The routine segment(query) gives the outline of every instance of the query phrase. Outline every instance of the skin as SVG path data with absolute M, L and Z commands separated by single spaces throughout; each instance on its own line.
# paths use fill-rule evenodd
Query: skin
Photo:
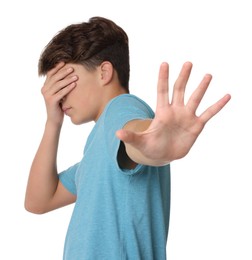
M 160 67 L 157 91 L 157 102 L 155 116 L 153 120 L 146 121 L 141 124 L 137 121 L 133 121 L 127 124 L 125 129 L 117 132 L 117 136 L 126 144 L 126 150 L 129 157 L 135 162 L 155 166 L 160 166 L 165 165 L 174 160 L 180 159 L 188 153 L 201 132 L 208 121 L 220 111 L 232 97 L 228 94 L 208 108 L 199 116 L 196 115 L 196 111 L 211 81 L 212 77 L 210 74 L 206 74 L 187 102 L 187 104 L 184 104 L 185 89 L 192 69 L 192 63 L 186 62 L 183 66 L 177 79 L 174 85 L 172 98 L 169 101 L 169 86 L 168 82 L 169 76 L 169 67 L 167 63 L 163 63 Z
M 126 92 L 120 85 L 115 71 L 110 62 L 103 62 L 95 71 L 87 71 L 82 65 L 60 63 L 47 74 L 44 85 L 41 90 L 44 98 L 47 111 L 47 119 L 42 139 L 32 164 L 27 186 L 25 202 L 25 208 L 30 212 L 41 214 L 72 203 L 76 201 L 76 196 L 67 191 L 58 179 L 58 175 L 56 162 L 58 145 L 64 114 L 70 117 L 74 124 L 80 124 L 92 121 L 97 121 L 107 103 L 113 98 Z M 205 110 L 200 116 L 196 116 L 196 111 L 212 79 L 211 74 L 206 74 L 185 105 L 184 102 L 185 88 L 191 72 L 192 66 L 191 62 L 186 62 L 183 66 L 179 75 L 174 85 L 172 97 L 169 101 L 169 67 L 167 63 L 161 63 L 157 87 L 157 102 L 154 120 L 134 120 L 127 123 L 123 129 L 119 130 L 116 134 L 125 146 L 126 150 L 120 148 L 120 166 L 127 168 L 134 168 L 138 163 L 155 166 L 161 166 L 183 157 L 188 153 L 207 122 L 221 110 L 232 97 L 228 94 Z

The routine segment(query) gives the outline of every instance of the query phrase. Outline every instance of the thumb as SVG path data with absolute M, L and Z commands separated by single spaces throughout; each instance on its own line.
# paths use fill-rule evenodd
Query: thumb
M 116 132 L 116 136 L 122 141 L 125 143 L 130 143 L 128 144 L 135 143 L 137 140 L 138 134 L 135 133 L 131 131 L 123 129 L 121 129 Z

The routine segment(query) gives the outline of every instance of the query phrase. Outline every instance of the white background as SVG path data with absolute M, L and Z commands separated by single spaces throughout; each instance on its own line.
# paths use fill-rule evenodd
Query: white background
M 72 210 L 71 206 L 40 216 L 31 214 L 25 211 L 23 206 L 25 190 L 30 166 L 42 134 L 45 120 L 44 102 L 40 92 L 44 79 L 37 76 L 37 64 L 40 53 L 49 40 L 62 28 L 72 23 L 86 21 L 93 16 L 104 16 L 113 20 L 127 32 L 130 40 L 131 70 L 130 88 L 132 93 L 140 96 L 155 109 L 156 85 L 159 66 L 162 61 L 167 61 L 170 65 L 171 75 L 170 82 L 172 86 L 182 64 L 186 61 L 192 61 L 194 65 L 187 91 L 188 96 L 199 82 L 205 73 L 213 73 L 213 80 L 198 112 L 200 112 L 228 92 L 232 95 L 232 99 L 222 112 L 209 122 L 188 156 L 182 160 L 172 163 L 172 184 L 171 217 L 167 251 L 168 259 L 175 260 L 214 260 L 232 259 L 252 260 L 252 214 L 251 210 L 252 188 L 251 148 L 252 144 L 251 132 L 252 42 L 251 32 L 252 18 L 249 0 L 225 0 L 123 1 L 114 0 L 98 1 L 22 1 L 1 1 L 0 12 L 0 58 L 1 84 L 0 105 L 1 109 L 0 146 L 1 174 L 0 203 L 1 207 L 0 236 L 1 242 L 0 259 L 11 260 L 18 259 L 35 260 L 57 260 L 62 258 L 65 235 Z M 58 165 L 60 171 L 80 159 L 85 140 L 93 124 L 74 126 L 66 118 L 61 138 Z

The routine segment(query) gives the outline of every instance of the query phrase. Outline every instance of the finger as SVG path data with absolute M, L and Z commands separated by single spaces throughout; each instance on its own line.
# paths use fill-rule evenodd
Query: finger
M 63 88 L 55 94 L 56 100 L 56 101 L 61 103 L 61 102 L 67 94 L 69 94 L 76 86 L 76 82 L 74 82 L 70 84 Z
M 66 66 L 64 62 L 60 62 L 60 63 L 56 65 L 53 69 L 49 71 L 46 75 L 47 76 L 43 86 L 41 90 L 42 94 L 44 94 L 48 92 L 52 94 L 56 93 L 58 91 L 62 88 L 70 84 L 78 79 L 79 78 L 75 75 L 70 75 L 72 74 L 74 70 L 72 67 Z
M 214 104 L 211 106 L 200 115 L 200 119 L 201 119 L 203 123 L 206 123 L 214 116 L 228 103 L 231 98 L 231 95 L 227 94 L 226 95 Z
M 55 75 L 55 80 L 57 81 L 62 80 L 70 75 L 74 70 L 72 67 L 64 67 L 58 71 Z
M 53 89 L 54 92 L 56 93 L 61 90 L 73 83 L 77 81 L 78 80 L 78 76 L 77 75 L 73 75 L 75 76 L 65 78 L 62 80 L 57 83 L 59 84 L 55 84 L 55 87 Z
M 51 85 L 53 83 L 48 83 L 45 85 L 44 86 L 41 91 L 43 95 L 53 95 L 60 91 L 66 87 L 70 85 L 78 80 L 78 78 L 75 74 L 74 76 L 67 78 L 66 78 Z
M 53 76 L 54 75 L 61 69 L 65 66 L 65 63 L 63 62 L 59 62 L 57 65 L 47 72 L 46 76 L 49 77 Z
M 131 144 L 132 143 L 136 143 L 138 134 L 135 133 L 128 130 L 122 129 L 121 129 L 116 132 L 116 136 L 122 141 L 125 143 Z
M 191 71 L 192 67 L 192 63 L 190 62 L 186 62 L 183 66 L 175 83 L 174 86 L 172 100 L 172 104 L 183 105 L 184 105 L 184 97 L 186 85 L 188 81 Z
M 49 71 L 46 75 L 47 76 L 45 82 L 45 86 L 48 86 L 53 85 L 58 81 L 62 80 L 69 76 L 74 70 L 72 67 L 69 67 L 65 66 L 65 63 L 61 62 L 56 67 Z
M 196 113 L 196 111 L 204 95 L 205 94 L 208 87 L 212 79 L 212 77 L 210 74 L 206 74 L 199 85 L 193 93 L 189 99 L 187 105 L 186 105 L 189 110 L 193 113 Z
M 160 67 L 159 72 L 158 82 L 157 89 L 157 107 L 161 107 L 166 106 L 169 102 L 169 94 L 168 96 L 169 90 L 169 85 L 168 81 L 169 75 L 169 67 L 168 63 L 163 62 Z

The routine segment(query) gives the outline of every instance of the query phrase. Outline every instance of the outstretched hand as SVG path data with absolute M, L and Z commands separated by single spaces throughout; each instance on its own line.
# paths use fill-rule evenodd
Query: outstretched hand
M 154 119 L 148 125 L 147 129 L 140 132 L 136 130 L 138 128 L 128 128 L 117 131 L 118 138 L 122 140 L 128 148 L 135 151 L 143 157 L 143 161 L 150 165 L 159 166 L 167 164 L 172 161 L 183 157 L 188 153 L 207 122 L 223 108 L 231 98 L 229 93 L 204 111 L 201 115 L 197 116 L 196 111 L 199 106 L 204 95 L 211 81 L 212 77 L 209 73 L 205 75 L 199 85 L 192 94 L 186 105 L 184 102 L 185 89 L 191 72 L 192 66 L 191 62 L 186 62 L 183 66 L 177 79 L 174 85 L 172 98 L 169 101 L 169 86 L 168 82 L 169 76 L 169 67 L 167 63 L 162 63 L 160 67 L 157 89 L 157 104 Z M 134 157 L 129 154 L 130 158 Z

